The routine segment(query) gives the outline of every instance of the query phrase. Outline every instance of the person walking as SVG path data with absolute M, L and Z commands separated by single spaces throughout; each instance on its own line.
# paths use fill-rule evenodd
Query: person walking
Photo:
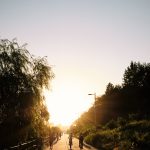
M 73 137 L 71 132 L 68 138 L 69 138 L 69 144 L 70 150 L 71 150 L 73 143 L 72 139 Z
M 54 132 L 50 130 L 49 136 L 49 140 L 50 150 L 54 149 L 53 148 L 53 144 L 55 139 L 55 135 Z
M 84 138 L 82 132 L 79 136 L 79 148 L 82 149 L 83 149 L 83 142 Z

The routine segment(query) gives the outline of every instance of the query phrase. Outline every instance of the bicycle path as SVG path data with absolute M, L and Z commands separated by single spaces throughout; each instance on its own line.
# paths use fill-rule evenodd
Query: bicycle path
M 54 143 L 53 150 L 70 150 L 70 149 L 68 143 L 68 135 L 67 134 L 63 134 L 63 135 L 59 141 L 58 139 L 58 141 L 55 145 Z M 72 149 L 71 150 L 80 150 L 79 145 L 78 139 L 74 138 L 73 137 L 73 142 Z M 92 150 L 90 149 L 89 149 L 85 147 L 84 146 L 82 150 Z M 45 150 L 50 150 L 50 147 L 49 146 L 44 149 Z

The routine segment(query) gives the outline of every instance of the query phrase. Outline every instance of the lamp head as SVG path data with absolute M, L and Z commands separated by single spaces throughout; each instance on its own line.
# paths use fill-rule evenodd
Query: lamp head
M 95 95 L 93 94 L 87 94 L 90 95 Z

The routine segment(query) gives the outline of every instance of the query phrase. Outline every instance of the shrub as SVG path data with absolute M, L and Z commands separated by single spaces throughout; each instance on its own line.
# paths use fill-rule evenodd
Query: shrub
M 111 129 L 117 128 L 117 124 L 115 120 L 114 122 L 113 118 L 112 120 L 108 122 L 105 126 L 106 128 Z

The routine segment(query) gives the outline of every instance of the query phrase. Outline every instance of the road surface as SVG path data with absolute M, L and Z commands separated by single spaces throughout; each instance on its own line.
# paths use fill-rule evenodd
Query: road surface
M 53 150 L 71 150 L 69 149 L 68 140 L 68 135 L 67 134 L 63 134 L 63 135 L 59 141 L 55 144 L 54 143 Z M 72 150 L 80 150 L 78 140 L 79 139 L 73 138 L 73 141 Z M 50 147 L 49 146 L 44 149 L 45 150 L 50 150 Z M 84 146 L 82 150 L 89 150 L 89 149 L 85 147 Z

